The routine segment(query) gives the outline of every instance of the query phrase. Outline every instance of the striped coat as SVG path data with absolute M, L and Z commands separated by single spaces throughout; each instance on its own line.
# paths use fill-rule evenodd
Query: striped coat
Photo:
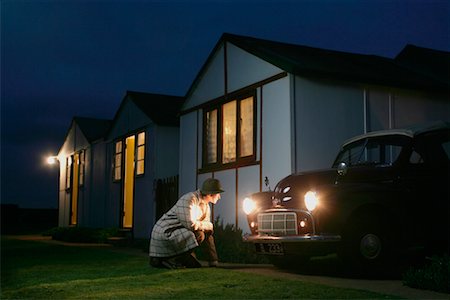
M 160 218 L 154 226 L 152 231 L 149 250 L 149 257 L 171 257 L 191 250 L 198 246 L 198 244 L 193 231 L 200 230 L 213 230 L 213 225 L 210 220 L 211 218 L 211 210 L 209 204 L 201 199 L 200 194 L 200 190 L 183 195 L 171 209 Z

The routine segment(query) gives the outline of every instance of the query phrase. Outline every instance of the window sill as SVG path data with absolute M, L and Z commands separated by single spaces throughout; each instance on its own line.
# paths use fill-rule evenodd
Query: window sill
M 242 162 L 237 162 L 220 165 L 213 165 L 202 167 L 203 168 L 197 170 L 198 175 L 199 174 L 208 173 L 226 170 L 233 169 L 235 169 L 250 166 L 258 165 L 261 163 L 258 161 L 244 161 L 246 162 L 240 161 Z

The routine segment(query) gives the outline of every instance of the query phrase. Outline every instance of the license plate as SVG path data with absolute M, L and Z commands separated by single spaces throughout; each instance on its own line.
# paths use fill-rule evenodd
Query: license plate
M 281 255 L 283 255 L 284 254 L 283 247 L 281 243 L 267 243 L 261 244 L 263 243 L 258 243 L 254 245 L 256 246 L 256 252 L 262 254 Z

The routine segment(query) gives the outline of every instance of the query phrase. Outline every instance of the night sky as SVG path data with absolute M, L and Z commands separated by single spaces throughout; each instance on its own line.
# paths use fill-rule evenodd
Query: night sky
M 112 119 L 127 90 L 184 96 L 215 45 L 224 32 L 321 48 L 357 53 L 378 55 L 392 58 L 408 44 L 450 52 L 450 1 L 419 0 L 377 1 L 265 0 L 257 1 L 237 0 L 119 1 L 62 0 L 44 1 L 1 0 L 1 202 L 17 204 L 25 208 L 57 208 L 57 167 L 52 168 L 45 164 L 45 157 L 57 153 L 63 142 L 73 116 L 79 116 Z

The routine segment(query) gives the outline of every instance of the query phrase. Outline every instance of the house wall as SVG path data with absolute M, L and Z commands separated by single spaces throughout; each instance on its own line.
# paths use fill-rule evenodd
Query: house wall
M 107 175 L 106 146 L 108 145 L 103 141 L 92 143 L 90 154 L 86 161 L 92 171 L 92 175 L 85 181 L 89 186 L 90 193 L 89 202 L 88 225 L 90 227 L 100 228 L 105 226 L 105 208 L 107 181 L 111 179 Z
M 273 185 L 291 171 L 291 140 L 290 119 L 291 95 L 289 87 L 289 76 L 264 84 L 260 82 L 284 72 L 282 70 L 228 43 L 225 52 L 223 46 L 217 53 L 196 87 L 188 98 L 184 107 L 185 110 L 224 96 L 225 85 L 229 94 L 255 84 L 257 108 L 256 110 L 257 124 L 256 156 L 259 163 L 254 165 L 206 173 L 198 173 L 202 166 L 202 133 L 203 111 L 201 107 L 197 110 L 182 115 L 180 119 L 180 185 L 179 190 L 180 196 L 199 187 L 206 178 L 213 177 L 220 180 L 225 191 L 222 195 L 222 199 L 213 207 L 214 217 L 218 217 L 226 224 L 232 224 L 244 230 L 249 231 L 245 215 L 241 211 L 242 201 L 245 196 L 256 191 L 267 190 L 263 183 L 264 177 L 268 177 Z M 225 55 L 227 70 L 218 68 L 225 62 Z M 218 79 L 222 80 L 220 86 L 216 85 Z M 225 83 L 223 75 L 224 71 L 227 76 Z M 207 85 L 213 81 L 215 85 Z
M 213 207 L 214 215 L 224 222 L 238 226 L 245 232 L 249 231 L 245 217 L 241 211 L 241 201 L 247 194 L 274 188 L 278 181 L 291 173 L 321 169 L 330 167 L 343 142 L 352 137 L 369 131 L 406 126 L 414 123 L 438 119 L 449 120 L 449 105 L 445 95 L 440 95 L 356 83 L 303 77 L 287 74 L 282 70 L 229 43 L 216 52 L 188 96 L 183 110 L 188 112 L 181 115 L 180 142 L 180 195 L 198 188 L 206 178 L 213 177 L 221 180 L 225 192 L 219 202 Z M 256 89 L 257 117 L 256 165 L 204 173 L 202 169 L 202 149 L 203 115 L 202 104 L 207 104 L 227 95 L 250 87 Z M 270 183 L 268 188 L 263 184 L 267 176 Z
M 127 137 L 135 134 L 143 130 L 146 132 L 145 165 L 145 171 L 144 176 L 137 176 L 134 180 L 133 235 L 136 238 L 148 238 L 155 222 L 155 210 L 154 185 L 155 180 L 177 175 L 179 166 L 179 144 L 180 139 L 179 128 L 175 127 L 171 127 L 159 126 L 153 123 L 133 102 L 126 99 L 122 107 L 111 131 L 109 135 L 110 142 L 108 146 L 108 158 L 107 158 L 109 185 L 105 209 L 106 213 L 105 220 L 109 227 L 121 227 L 121 204 L 123 197 L 122 180 L 117 182 L 112 181 L 112 170 L 114 155 L 115 142 L 119 140 L 123 140 Z
M 327 81 L 306 79 L 295 76 L 295 127 L 295 157 L 294 172 L 314 170 L 330 167 L 334 160 L 335 156 L 343 141 L 355 135 L 364 133 L 364 93 L 362 89 L 355 85 L 345 84 Z
M 108 146 L 108 159 L 107 164 L 109 167 L 108 172 L 109 184 L 108 193 L 105 210 L 106 215 L 105 220 L 108 227 L 122 227 L 122 219 L 121 215 L 123 194 L 123 178 L 119 181 L 113 181 L 113 171 L 112 169 L 114 157 L 115 141 L 122 140 L 141 131 L 146 131 L 146 147 L 145 170 L 145 176 L 134 177 L 133 222 L 133 236 L 137 238 L 147 238 L 150 225 L 154 211 L 152 204 L 153 202 L 153 193 L 155 140 L 154 125 L 150 119 L 129 99 L 125 99 L 123 104 L 120 109 L 108 136 L 110 142 Z
M 438 120 L 450 121 L 450 103 L 446 100 L 444 95 L 434 93 L 377 86 L 360 85 L 335 81 L 302 78 L 295 76 L 295 115 L 294 119 L 295 137 L 295 165 L 295 172 L 307 171 L 327 168 L 331 166 L 343 142 L 351 137 L 371 131 L 405 127 L 420 123 L 430 122 Z
M 259 58 L 246 52 L 230 43 L 227 43 L 226 55 L 227 63 L 227 84 L 228 92 L 235 91 L 255 83 L 267 79 L 284 71 L 275 66 L 266 62 Z
M 180 176 L 179 181 L 179 194 L 180 196 L 197 188 L 197 167 L 198 161 L 197 159 L 199 147 L 198 137 L 199 139 L 202 135 L 197 133 L 200 129 L 197 123 L 197 118 L 198 112 L 195 111 L 190 113 L 182 115 L 180 118 L 180 134 L 179 157 L 179 172 Z
M 219 97 L 225 93 L 224 79 L 224 49 L 222 45 L 217 51 L 212 58 L 212 62 L 205 67 L 205 72 L 201 77 L 193 92 L 190 96 L 188 102 L 187 100 L 184 106 L 184 109 L 188 109 L 203 103 L 205 102 L 205 99 L 213 99 Z
M 134 195 L 133 228 L 133 235 L 137 238 L 148 238 L 150 235 L 151 229 L 154 223 L 155 208 L 154 207 L 154 183 L 156 171 L 156 158 L 159 158 L 156 153 L 157 143 L 158 143 L 156 126 L 152 124 L 146 128 L 146 146 L 145 171 L 144 176 L 135 177 Z
M 398 90 L 393 93 L 392 109 L 393 113 L 393 127 L 398 128 L 408 126 L 419 123 L 422 123 L 439 120 L 450 121 L 450 102 L 447 95 L 441 95 L 433 93 L 415 92 L 404 90 Z
M 88 161 L 90 154 L 90 145 L 89 143 L 75 122 L 72 123 L 65 140 L 58 154 L 58 158 L 60 167 L 59 186 L 59 203 L 58 222 L 58 226 L 64 227 L 65 226 L 69 226 L 70 222 L 70 217 L 71 193 L 66 188 L 66 167 L 67 157 L 71 156 L 75 153 L 82 150 L 86 150 L 86 162 Z M 89 164 L 85 164 L 85 187 L 79 187 L 78 196 L 78 222 L 82 224 L 86 223 L 85 215 L 83 215 L 83 211 L 86 211 L 86 206 L 89 199 L 89 190 L 86 186 L 86 182 L 88 182 L 93 174 Z
M 178 175 L 178 171 L 179 163 L 178 159 L 179 149 L 179 128 L 175 127 L 157 126 L 152 126 L 147 127 L 146 134 L 148 138 L 146 152 L 145 173 L 145 177 L 137 177 L 135 180 L 135 192 L 134 221 L 133 228 L 134 236 L 138 238 L 148 238 L 155 223 L 156 223 L 155 214 L 156 205 L 154 194 L 154 184 L 155 180 Z

